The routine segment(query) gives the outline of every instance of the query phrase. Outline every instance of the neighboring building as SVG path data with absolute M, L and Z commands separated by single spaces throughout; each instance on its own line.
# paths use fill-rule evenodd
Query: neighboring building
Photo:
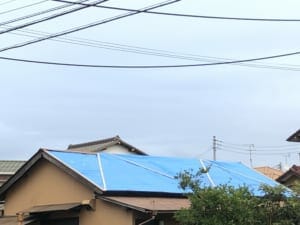
M 202 175 L 202 185 L 213 186 L 228 183 L 236 187 L 247 185 L 254 193 L 259 194 L 259 188 L 262 183 L 275 186 L 276 182 L 240 163 L 232 163 L 195 159 L 124 154 L 120 155 L 103 153 L 88 153 L 65 151 L 60 151 L 41 149 L 28 161 L 0 188 L 0 201 L 5 200 L 4 217 L 0 218 L 0 224 L 11 225 L 116 225 L 176 225 L 173 216 L 175 212 L 190 205 L 182 189 L 178 188 L 178 181 L 175 177 L 180 172 L 192 170 L 196 172 L 200 169 L 208 171 Z
M 258 167 L 254 168 L 254 169 L 268 177 L 269 177 L 274 180 L 275 180 L 283 174 L 284 173 L 280 170 L 276 169 L 266 166 L 261 166 L 263 167 Z
M 14 160 L 0 160 L 0 186 L 14 174 L 26 161 Z
M 295 184 L 299 183 L 300 185 L 300 166 L 293 165 L 289 170 L 284 173 L 279 177 L 276 180 L 280 183 L 292 189 L 295 185 Z
M 300 129 L 298 130 L 286 139 L 288 140 L 286 141 L 295 142 L 300 142 Z
M 0 187 L 12 176 L 16 173 L 15 172 L 27 161 L 13 160 L 0 160 Z M 2 216 L 4 209 L 4 202 L 2 201 L 0 201 L 0 216 Z
M 77 144 L 71 144 L 69 145 L 67 150 L 73 151 L 86 152 L 105 152 L 109 153 L 126 154 L 130 154 L 147 155 L 146 153 L 131 145 L 122 140 L 119 136 L 115 136 L 115 137 L 105 139 Z

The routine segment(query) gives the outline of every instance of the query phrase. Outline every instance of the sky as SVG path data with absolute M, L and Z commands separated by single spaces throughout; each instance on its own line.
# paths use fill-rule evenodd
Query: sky
M 192 157 L 212 159 L 213 135 L 217 138 L 217 160 L 228 161 L 240 161 L 250 166 L 268 166 L 300 164 L 300 143 L 290 143 L 285 140 L 299 128 L 300 64 L 300 55 L 292 56 L 249 63 L 200 67 L 144 69 L 89 68 L 47 65 L 0 60 L 0 159 L 27 159 L 42 147 L 53 149 L 65 149 L 68 145 L 101 139 L 119 135 L 123 140 L 152 155 Z M 294 52 L 298 52 L 300 36 L 299 22 L 280 22 L 224 20 L 180 17 L 142 13 L 63 36 L 59 39 L 47 40 L 27 46 L 0 52 L 0 57 L 7 57 L 31 60 L 84 64 L 113 65 L 171 65 L 204 63 L 212 60 L 225 61 L 221 58 L 240 60 Z M 300 6 L 300 1 L 249 0 L 245 1 L 229 0 L 183 0 L 154 10 L 173 13 L 231 17 L 300 19 L 298 10 Z M 0 49 L 37 38 L 28 36 L 30 31 L 41 37 L 46 33 L 56 33 L 125 13 L 115 10 L 90 7 L 73 13 L 20 29 L 0 34 Z M 12 27 L 16 27 L 55 13 L 64 11 L 72 7 L 39 16 L 3 25 L 7 21 L 66 4 L 50 0 L 41 2 L 37 0 L 18 1 L 0 0 L 0 32 Z M 138 9 L 164 1 L 118 0 L 109 0 L 101 5 Z M 16 8 L 36 3 L 40 3 L 17 11 Z M 250 164 L 250 148 L 252 161 Z

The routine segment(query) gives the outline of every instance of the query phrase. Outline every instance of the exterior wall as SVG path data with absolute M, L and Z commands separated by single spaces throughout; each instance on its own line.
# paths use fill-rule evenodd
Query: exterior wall
M 106 202 L 102 201 L 104 200 L 97 199 L 96 202 L 96 210 L 94 211 L 90 211 L 82 210 L 80 214 L 80 225 L 133 225 L 133 214 L 132 210 L 129 210 L 124 207 L 119 206 Z
M 137 154 L 128 150 L 128 149 L 123 146 L 119 145 L 113 145 L 115 146 L 111 146 L 101 152 L 111 153 L 118 154 Z
M 8 192 L 5 199 L 5 215 L 16 215 L 17 212 L 27 209 L 35 205 L 58 204 L 65 203 L 80 202 L 86 199 L 91 199 L 94 197 L 92 191 L 86 188 L 81 184 L 52 164 L 42 159 L 38 164 L 34 166 L 28 174 L 23 176 Z
M 7 193 L 5 201 L 5 216 L 14 215 L 18 212 L 25 210 L 35 205 L 59 204 L 66 203 L 81 202 L 82 200 L 93 199 L 94 195 L 93 191 L 88 189 L 72 177 L 61 170 L 54 165 L 42 159 L 38 164 L 31 168 L 28 174 L 23 176 Z M 105 202 L 97 198 L 96 202 L 96 206 L 95 210 L 89 210 L 82 208 L 79 214 L 79 225 L 86 225 L 132 225 L 133 221 L 132 216 L 133 214 L 131 210 L 126 210 L 126 208 Z
M 282 184 L 290 188 L 294 188 L 292 187 L 294 186 L 299 183 L 300 183 L 300 179 L 298 177 L 294 176 L 293 176 L 284 183 Z

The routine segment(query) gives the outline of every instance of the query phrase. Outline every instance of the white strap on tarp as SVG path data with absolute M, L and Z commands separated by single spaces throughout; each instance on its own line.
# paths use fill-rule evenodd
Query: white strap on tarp
M 200 163 L 201 163 L 202 167 L 206 172 L 205 174 L 207 175 L 209 181 L 214 188 L 216 186 L 209 173 L 209 172 L 206 167 L 204 163 L 201 159 L 199 159 Z
M 98 164 L 102 180 L 103 185 L 103 189 L 106 190 L 107 190 L 106 182 L 105 179 L 102 165 L 100 155 L 100 153 L 98 153 L 97 156 Z

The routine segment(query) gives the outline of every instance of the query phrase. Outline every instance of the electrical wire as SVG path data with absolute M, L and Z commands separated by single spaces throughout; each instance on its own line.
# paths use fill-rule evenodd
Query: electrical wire
M 17 1 L 15 0 L 9 0 L 7 1 L 6 1 L 2 3 L 0 3 L 0 6 L 11 3 L 12 2 Z
M 113 50 L 115 51 L 128 52 L 138 54 L 155 56 L 171 58 L 189 60 L 207 62 L 214 62 L 234 60 L 234 59 L 215 57 L 203 56 L 199 55 L 191 54 L 180 53 L 172 51 L 161 50 L 150 48 L 139 47 L 130 45 L 125 45 L 88 39 L 84 38 L 72 37 L 58 37 L 50 40 L 59 42 L 91 47 Z M 255 68 L 261 68 L 282 70 L 295 71 L 300 71 L 300 65 L 280 64 L 276 65 L 268 64 L 238 63 L 240 64 L 232 64 L 236 66 L 241 66 Z M 50 33 L 29 29 L 24 29 L 15 32 L 11 32 L 11 34 L 19 35 L 29 37 L 39 37 L 45 35 L 50 35 Z
M 217 144 L 218 147 L 222 148 L 226 148 L 238 150 L 243 151 L 250 151 L 250 148 L 254 147 L 255 149 L 256 150 L 260 152 L 281 152 L 281 153 L 285 152 L 289 150 L 296 150 L 300 151 L 300 150 L 299 146 L 298 148 L 292 147 L 294 148 L 275 149 L 263 149 L 257 148 L 257 147 L 253 145 L 249 145 L 247 149 L 246 147 L 244 148 L 238 147 L 227 145 L 221 144 Z M 251 150 L 253 150 L 252 148 Z
M 26 8 L 41 4 L 42 3 L 49 1 L 50 0 L 44 0 L 30 4 L 26 5 L 16 8 L 5 11 L 0 12 L 0 16 L 1 15 L 13 12 L 14 11 L 20 10 Z
M 195 18 L 209 19 L 228 20 L 248 21 L 273 22 L 300 22 L 300 19 L 291 19 L 273 18 L 252 18 L 238 17 L 234 17 L 214 16 L 198 15 L 188 14 L 174 13 L 162 12 L 150 11 L 146 11 L 142 13 L 170 16 L 184 17 Z M 108 6 L 100 5 L 102 6 L 93 6 L 95 7 L 109 9 L 125 11 L 132 12 L 138 12 L 139 10 L 124 8 Z M 90 5 L 86 3 L 76 3 L 71 1 L 63 0 L 52 0 L 54 1 L 61 2 L 84 5 Z
M 2 26 L 19 21 L 27 19 L 38 16 L 55 11 L 69 7 L 72 7 L 73 5 L 69 3 L 55 7 L 50 8 L 42 11 L 37 12 L 23 16 L 11 19 L 7 21 L 1 22 L 0 21 L 0 26 Z M 39 4 L 50 0 L 44 0 L 40 2 L 38 2 Z M 81 0 L 77 2 L 85 2 L 89 0 L 87 0 Z M 32 6 L 33 4 L 29 5 Z
M 287 149 L 285 148 L 294 149 L 300 149 L 300 145 L 295 144 L 293 145 L 285 145 L 269 146 L 263 146 L 255 145 L 255 148 L 258 149 L 266 149 L 264 150 L 271 149 Z M 220 140 L 216 140 L 217 144 L 222 145 L 233 147 L 245 148 L 251 146 L 253 146 L 253 144 L 236 144 L 229 142 Z
M 251 153 L 253 155 L 277 155 L 294 154 L 298 154 L 300 151 L 300 150 L 296 151 L 284 151 L 280 152 L 276 151 L 271 151 L 265 152 L 254 149 L 254 151 L 252 148 Z M 222 146 L 217 146 L 218 150 L 223 151 L 229 152 L 233 152 L 239 154 L 249 155 L 250 154 L 250 150 L 248 149 L 249 150 L 243 149 L 245 150 L 240 150 L 229 148 Z
M 98 0 L 88 6 L 79 6 L 79 7 L 64 11 L 64 12 L 54 14 L 49 16 L 43 17 L 43 18 L 28 22 L 29 23 L 22 24 L 5 30 L 1 30 L 0 33 L 1 34 L 7 33 L 13 31 L 27 27 L 33 25 L 43 22 L 53 19 L 63 16 L 67 15 L 68 14 L 76 12 L 80 10 L 82 10 L 89 7 L 93 5 L 96 5 L 104 2 L 108 0 Z
M 119 15 L 105 19 L 98 21 L 85 25 L 73 28 L 72 29 L 53 34 L 49 35 L 36 39 L 21 43 L 11 46 L 0 49 L 0 52 L 6 51 L 12 49 L 23 47 L 32 44 L 40 42 L 46 40 L 66 35 L 72 33 L 87 29 L 93 27 L 108 23 L 114 21 L 127 17 L 135 15 L 141 13 L 141 12 L 153 9 L 162 7 L 179 1 L 181 0 L 167 0 L 167 1 L 149 6 L 141 9 L 137 12 L 131 12 Z
M 293 53 L 288 53 L 263 57 L 246 59 L 219 62 L 211 63 L 186 64 L 161 65 L 110 65 L 88 64 L 66 63 L 59 62 L 31 60 L 18 58 L 8 57 L 0 57 L 0 59 L 14 61 L 31 63 L 42 64 L 53 65 L 62 66 L 83 67 L 91 68 L 95 68 L 128 69 L 153 69 L 174 68 L 199 67 L 210 66 L 211 66 L 234 64 L 244 62 L 250 62 L 263 60 L 270 59 L 286 57 L 300 54 L 300 52 L 291 52 Z M 4 50 L 0 50 L 0 52 L 2 51 Z M 11 49 L 13 48 L 8 48 Z M 3 49 L 6 50 L 8 49 Z

